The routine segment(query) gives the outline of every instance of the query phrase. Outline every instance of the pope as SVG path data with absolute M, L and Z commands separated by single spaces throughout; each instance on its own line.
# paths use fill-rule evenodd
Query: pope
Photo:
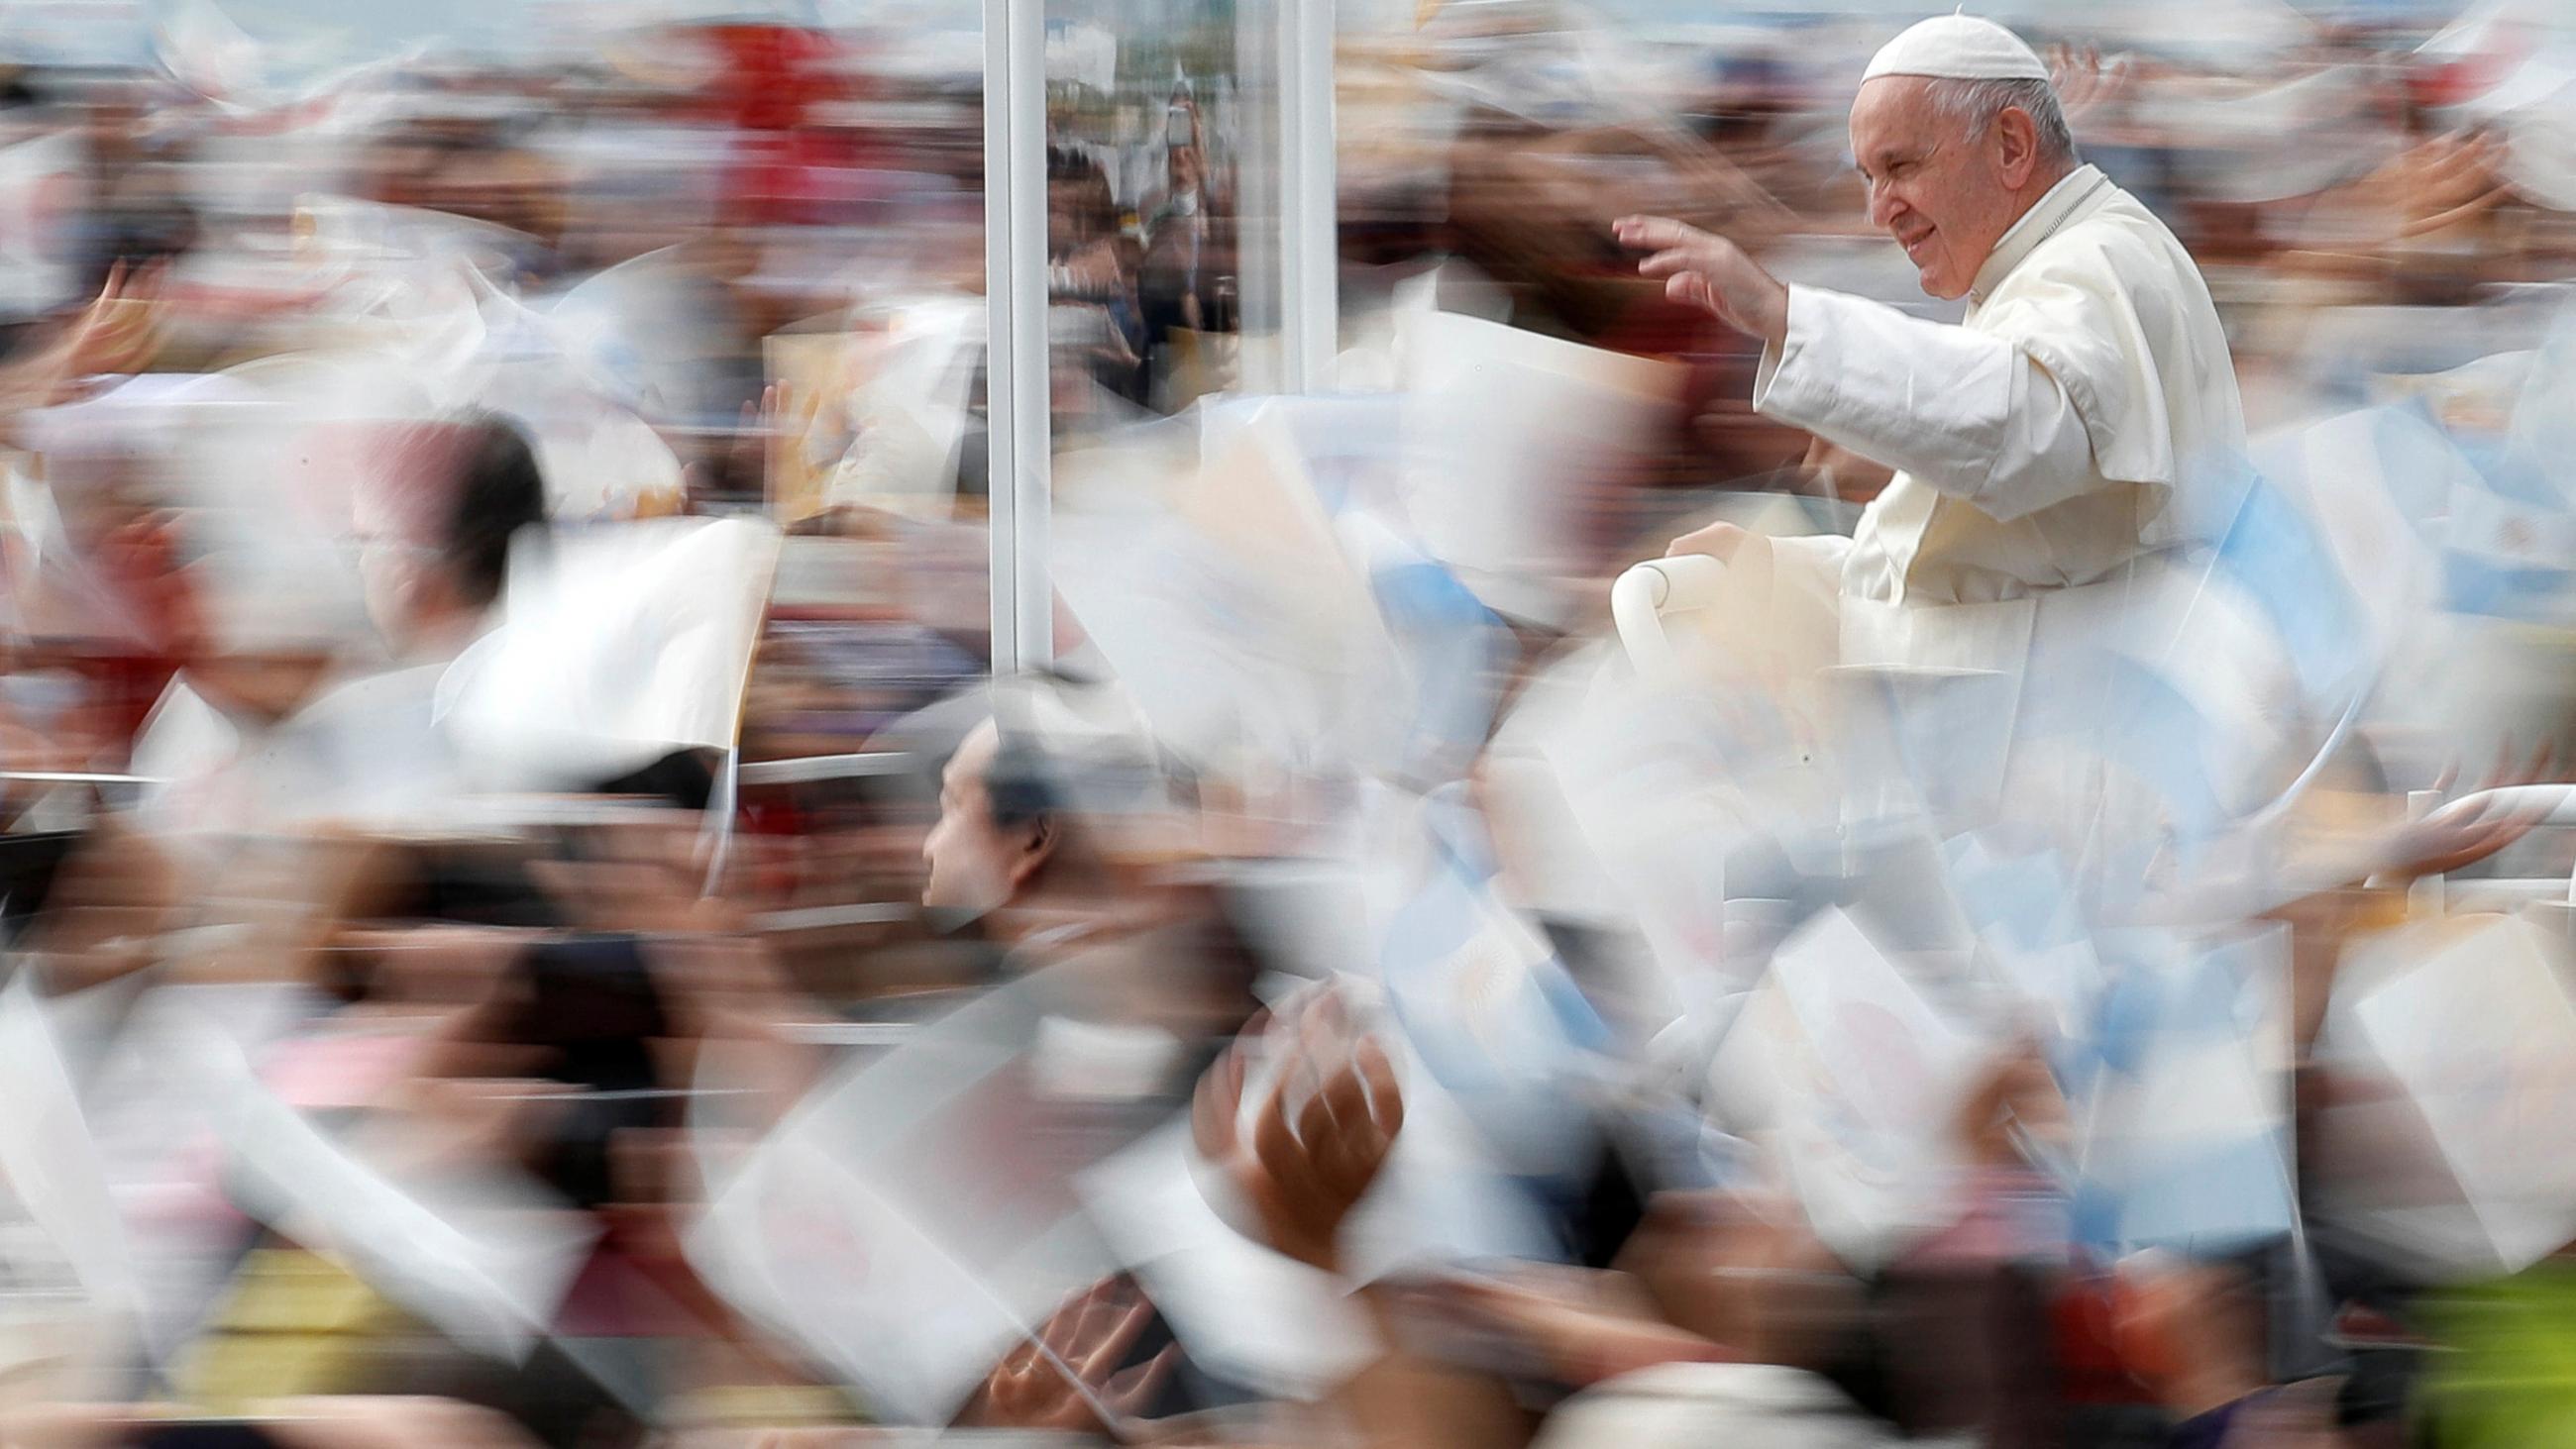
M 1647 254 L 1641 272 L 1764 344 L 1752 399 L 1757 410 L 1895 473 L 1844 542 L 1822 542 L 1839 574 L 1845 664 L 1939 663 L 2019 670 L 2048 606 L 2087 590 L 2106 595 L 2204 536 L 2194 521 L 2223 516 L 2246 452 L 2240 401 L 2226 341 L 2208 289 L 2185 248 L 2152 213 L 2079 156 L 2046 65 L 2024 42 L 1993 22 L 1957 14 L 1923 21 L 1898 35 L 1869 62 L 1848 119 L 1851 153 L 1866 185 L 1871 219 L 1902 246 L 1932 298 L 1968 300 L 1963 324 L 1939 324 L 1869 300 L 1778 280 L 1731 241 L 1664 218 L 1630 217 L 1615 224 L 1620 241 Z M 1727 555 L 1742 536 L 1724 524 L 1684 538 L 1675 549 Z

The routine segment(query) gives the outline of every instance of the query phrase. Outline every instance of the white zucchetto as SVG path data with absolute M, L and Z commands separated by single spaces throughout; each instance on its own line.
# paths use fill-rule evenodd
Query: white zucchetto
M 1903 75 L 1962 80 L 2028 79 L 2051 80 L 2050 72 L 2039 56 L 2012 32 L 1989 20 L 1957 14 L 1926 19 L 1906 29 L 1878 51 L 1864 71 L 1863 82 L 1885 75 Z

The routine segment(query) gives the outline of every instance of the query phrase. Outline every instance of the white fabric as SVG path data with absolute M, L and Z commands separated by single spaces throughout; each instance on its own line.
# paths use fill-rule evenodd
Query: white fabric
M 0 1081 L 6 1084 L 11 1107 L 0 1124 L 0 1205 L 13 1200 L 66 1262 L 94 1311 L 120 1314 L 140 1307 L 140 1289 L 96 1143 L 84 1119 L 72 1077 L 45 1005 L 36 996 L 31 973 L 21 972 L 0 993 Z
M 1926 19 L 1908 28 L 1880 49 L 1864 70 L 1863 82 L 1889 74 L 1967 80 L 2052 79 L 2042 59 L 2009 30 L 1986 19 L 1956 14 Z
M 385 1297 L 414 1311 L 456 1338 L 518 1363 L 544 1337 L 599 1236 L 591 1221 L 519 1171 L 485 1167 L 435 1176 L 394 1173 L 322 1128 L 268 1090 L 242 1055 L 210 1041 L 205 1089 L 217 1106 L 231 1193 L 247 1214 L 286 1236 L 344 1260 Z
M 867 1394 L 883 1421 L 948 1423 L 992 1365 L 1074 1293 L 1114 1273 L 1120 1265 L 1081 1212 L 1075 1178 L 1121 1148 L 1133 1116 L 1054 1108 L 1036 1093 L 1026 1064 L 1039 1019 L 1054 993 L 1045 971 L 954 1011 L 884 1056 L 856 1061 L 816 1088 L 716 1186 L 683 1247 L 701 1277 L 733 1306 L 787 1336 Z
M 384 828 L 419 820 L 465 793 L 468 768 L 454 741 L 436 718 L 434 706 L 445 663 L 404 665 L 348 678 L 329 686 L 285 721 L 250 738 L 235 761 L 190 783 L 184 822 L 194 828 L 221 830 L 286 830 L 328 822 Z
M 1146 1139 L 1083 1175 L 1082 1195 L 1105 1240 L 1137 1277 L 1197 1361 L 1267 1393 L 1313 1399 L 1363 1369 L 1382 1348 L 1371 1325 L 1335 1279 L 1249 1239 L 1218 1215 L 1196 1183 L 1187 1129 L 1176 1125 Z
M 2576 1167 L 2561 1153 L 2534 1150 L 2576 1101 L 2576 1005 L 2568 997 L 2570 954 L 2565 942 L 2525 920 L 2474 914 L 2414 926 L 2365 942 L 2348 958 L 2358 974 L 2338 992 L 2337 1010 L 2350 1020 L 2353 1054 L 2399 1085 L 2418 1111 L 2482 1233 L 2491 1257 L 2462 1265 L 2477 1272 L 2517 1272 L 2563 1245 L 2576 1230 Z M 2406 1236 L 2385 1208 L 2368 1216 Z
M 1672 405 L 1681 377 L 1671 364 L 1613 354 L 1472 317 L 1427 311 L 1398 318 L 1398 346 L 1407 399 L 1404 421 L 1409 515 L 1424 545 L 1490 607 L 1507 615 L 1546 621 L 1562 619 L 1570 604 L 1561 580 L 1581 570 L 1581 496 L 1563 485 L 1568 478 L 1599 476 L 1636 452 L 1639 442 Z
M 781 543 L 775 526 L 749 519 L 674 518 L 611 524 L 518 542 L 512 553 L 502 624 L 455 661 L 438 684 L 441 717 L 461 748 L 500 779 L 580 784 L 637 769 L 680 748 L 730 749 Z
M 1868 1417 L 1825 1380 L 1804 1370 L 1764 1364 L 1671 1364 L 1623 1376 L 1580 1393 L 1552 1412 L 1541 1427 L 1533 1449 L 1575 1449 L 1604 1444 L 1637 1449 L 1724 1444 L 1733 1449 L 1875 1449 L 1901 1442 L 1896 1433 Z
M 2109 579 L 2136 557 L 2189 540 L 2212 479 L 2230 481 L 2245 451 L 2241 404 L 2218 313 L 2190 257 L 2160 221 L 2088 165 L 2055 186 L 2007 232 L 1976 277 L 1964 326 L 1944 326 L 1840 294 L 1792 286 L 1787 340 L 1763 358 L 1753 399 L 1758 410 L 1900 471 L 1861 517 L 1843 579 L 1846 599 L 1907 606 L 1997 602 Z

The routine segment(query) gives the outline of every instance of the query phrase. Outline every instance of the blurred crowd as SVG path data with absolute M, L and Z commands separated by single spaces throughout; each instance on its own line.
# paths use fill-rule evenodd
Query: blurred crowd
M 1611 220 L 1650 211 L 1730 236 L 1781 276 L 1953 319 L 1868 219 L 1843 128 L 1863 57 L 1915 15 L 1457 0 L 1342 17 L 1335 80 L 1341 338 L 1326 392 L 1265 396 L 1277 339 L 1276 82 L 1250 9 L 1049 16 L 1045 168 L 1052 483 L 1049 667 L 995 668 L 986 467 L 983 47 L 971 16 L 567 20 L 521 52 L 340 49 L 188 2 L 137 8 L 131 54 L 27 53 L 0 93 L 0 1445 L 189 1449 L 826 1444 L 936 1433 L 1196 1444 L 2576 1446 L 2576 1008 L 2569 759 L 2576 744 L 2576 22 L 2550 1 L 2302 9 L 2254 0 L 1988 8 L 2048 51 L 2083 156 L 2157 211 L 2202 267 L 2233 345 L 2261 484 L 2217 527 L 2161 649 L 2045 679 L 2044 738 L 1997 739 L 1994 680 L 1842 671 L 1749 564 L 1703 611 L 1613 620 L 1613 580 L 1718 519 L 1772 540 L 1848 531 L 1886 470 L 1752 412 L 1758 349 L 1641 279 Z M 2003 790 L 2002 753 L 2040 749 L 2067 799 Z

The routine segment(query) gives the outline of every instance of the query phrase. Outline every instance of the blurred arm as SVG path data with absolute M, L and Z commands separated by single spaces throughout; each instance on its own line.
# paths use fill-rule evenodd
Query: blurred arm
M 2099 483 L 2084 422 L 2065 386 L 2025 351 L 2002 338 L 1909 316 L 1880 303 L 1820 289 L 1791 286 L 1786 338 L 1777 349 L 1766 347 L 1753 392 L 1757 411 L 1884 466 L 1902 470 L 1937 490 L 2006 522 L 2081 494 Z

